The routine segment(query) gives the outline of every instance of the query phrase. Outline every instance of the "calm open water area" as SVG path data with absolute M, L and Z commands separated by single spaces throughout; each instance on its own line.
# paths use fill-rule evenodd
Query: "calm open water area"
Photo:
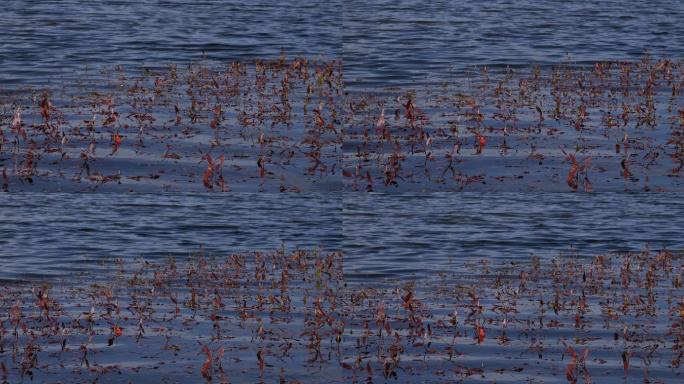
M 118 65 L 135 67 L 165 67 L 172 63 L 185 64 L 205 58 L 222 62 L 237 59 L 275 58 L 284 50 L 286 54 L 340 58 L 342 25 L 340 21 L 342 1 L 310 2 L 286 2 L 269 0 L 249 2 L 232 0 L 186 1 L 175 0 L 142 2 L 121 0 L 88 2 L 68 1 L 9 1 L 4 3 L 0 23 L 3 35 L 0 45 L 1 78 L 3 87 L 15 85 L 43 85 L 62 86 L 61 82 L 77 79 L 87 68 L 96 75 L 100 68 Z
M 0 44 L 1 85 L 51 83 L 59 88 L 59 74 L 73 80 L 81 70 L 118 65 L 163 67 L 171 63 L 186 63 L 206 56 L 214 60 L 277 57 L 283 49 L 286 54 L 313 57 L 344 58 L 347 81 L 354 87 L 401 84 L 411 85 L 420 80 L 443 81 L 446 74 L 457 75 L 459 70 L 485 65 L 527 67 L 532 64 L 591 63 L 596 60 L 639 59 L 644 53 L 679 58 L 684 50 L 683 27 L 678 21 L 684 16 L 684 9 L 678 0 L 634 1 L 615 1 L 499 0 L 483 2 L 448 1 L 336 1 L 292 2 L 265 0 L 250 2 L 227 0 L 189 2 L 180 0 L 143 2 L 118 0 L 93 2 L 12 0 L 4 3 L 0 24 L 3 34 Z
M 684 374 L 684 183 L 684 2 L 676 0 L 632 1 L 495 0 L 491 1 L 308 1 L 168 0 L 142 1 L 8 0 L 0 11 L 0 179 L 4 193 L 0 194 L 0 384 L 21 382 L 410 383 L 569 383 L 680 382 Z
M 10 194 L 1 196 L 0 244 L 3 251 L 2 280 L 69 276 L 74 272 L 85 273 L 97 269 L 107 260 L 122 258 L 130 262 L 141 260 L 164 260 L 170 257 L 181 259 L 204 249 L 207 254 L 222 257 L 234 252 L 276 249 L 283 244 L 289 249 L 321 248 L 328 251 L 342 251 L 345 257 L 344 276 L 350 280 L 371 282 L 379 278 L 398 280 L 404 278 L 425 279 L 440 272 L 458 273 L 459 260 L 528 260 L 533 254 L 547 259 L 563 253 L 586 259 L 603 253 L 669 249 L 674 251 L 684 249 L 684 240 L 680 233 L 684 225 L 684 203 L 678 194 L 634 194 L 612 193 L 583 196 L 569 193 L 466 193 L 402 194 L 311 193 L 307 194 L 231 194 L 218 196 L 197 194 Z
M 100 268 L 99 264 L 119 257 L 129 262 L 140 260 L 164 260 L 170 257 L 182 259 L 203 249 L 208 254 L 222 257 L 233 252 L 276 249 L 281 247 L 310 249 L 319 247 L 329 251 L 341 251 L 341 234 L 343 230 L 341 218 L 342 200 L 339 194 L 234 194 L 227 195 L 179 194 L 156 195 L 152 194 L 41 194 L 27 193 L 2 196 L 2 246 L 3 258 L 2 279 L 23 278 L 39 279 L 47 276 L 64 277 L 76 272 L 87 273 Z
M 649 2 L 600 0 L 595 2 L 548 0 L 537 1 L 515 0 L 498 0 L 482 2 L 454 1 L 417 2 L 408 0 L 392 0 L 352 1 L 345 2 L 343 48 L 347 81 L 355 88 L 390 85 L 415 87 L 416 82 L 439 83 L 462 74 L 464 69 L 485 65 L 494 68 L 527 68 L 532 64 L 555 65 L 565 61 L 576 64 L 591 64 L 598 60 L 621 60 L 638 58 L 646 52 L 654 55 L 680 58 L 684 49 L 684 44 L 680 38 L 684 30 L 679 20 L 684 14 L 684 6 L 677 0 L 658 0 Z

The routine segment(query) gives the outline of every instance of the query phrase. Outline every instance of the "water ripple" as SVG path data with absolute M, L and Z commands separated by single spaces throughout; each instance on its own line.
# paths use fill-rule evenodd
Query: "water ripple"
M 344 251 L 345 277 L 351 280 L 385 277 L 425 277 L 449 270 L 461 259 L 529 260 L 530 256 L 553 257 L 562 252 L 579 258 L 604 253 L 650 249 L 684 249 L 681 230 L 684 226 L 684 201 L 681 194 L 594 194 L 471 193 L 395 194 L 316 193 L 304 194 L 231 194 L 218 196 L 197 194 L 20 194 L 0 194 L 0 280 L 61 275 L 116 258 L 127 260 L 156 259 L 172 256 L 183 258 L 202 249 L 213 255 L 225 256 L 232 252 L 273 249 L 281 246 Z

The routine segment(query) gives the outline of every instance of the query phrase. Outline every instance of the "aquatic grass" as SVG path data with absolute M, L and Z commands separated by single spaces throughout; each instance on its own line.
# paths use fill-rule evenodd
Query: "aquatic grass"
M 491 71 L 486 67 L 434 86 L 416 89 L 375 89 L 347 92 L 341 61 L 322 62 L 301 58 L 270 60 L 236 61 L 222 65 L 200 62 L 180 68 L 174 64 L 159 70 L 112 68 L 86 83 L 62 85 L 62 89 L 37 90 L 0 95 L 0 160 L 4 190 L 227 191 L 297 192 L 302 191 L 531 191 L 680 191 L 682 187 L 684 108 L 681 103 L 684 71 L 681 61 L 646 57 L 637 61 L 598 62 L 593 65 Z
M 0 360 L 4 382 L 57 380 L 73 382 L 114 381 L 144 382 L 163 377 L 169 381 L 240 382 L 251 378 L 261 382 L 379 382 L 509 381 L 618 382 L 625 380 L 670 381 L 682 377 L 684 302 L 682 283 L 684 266 L 681 252 L 649 251 L 599 255 L 585 260 L 562 254 L 543 263 L 537 257 L 525 262 L 464 262 L 434 279 L 410 282 L 389 280 L 372 283 L 353 283 L 344 281 L 342 253 L 283 249 L 217 256 L 199 253 L 184 261 L 170 259 L 164 262 L 113 263 L 106 273 L 76 281 L 13 284 L 0 290 Z

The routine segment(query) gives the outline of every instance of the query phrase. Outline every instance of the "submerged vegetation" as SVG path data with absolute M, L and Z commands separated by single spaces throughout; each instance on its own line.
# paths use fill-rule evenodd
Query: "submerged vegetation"
M 371 94 L 352 101 L 344 142 L 346 179 L 345 186 L 353 190 L 556 190 L 560 191 L 653 190 L 681 190 L 681 171 L 684 164 L 684 106 L 683 100 L 684 70 L 682 63 L 646 57 L 639 62 L 601 62 L 581 67 L 562 65 L 551 68 L 536 67 L 519 73 L 511 69 L 492 71 L 484 67 L 455 81 L 447 81 L 413 93 L 396 90 L 381 94 Z
M 123 382 L 147 382 L 150 373 L 169 382 L 408 382 L 513 382 L 621 383 L 627 381 L 661 382 L 682 380 L 684 347 L 684 254 L 665 251 L 599 255 L 584 260 L 568 254 L 548 260 L 533 259 L 522 263 L 482 261 L 462 262 L 451 275 L 444 274 L 430 281 L 357 283 L 344 281 L 341 252 L 283 250 L 234 254 L 224 257 L 195 254 L 185 261 L 143 262 L 134 267 L 117 260 L 105 274 L 54 284 L 13 283 L 0 289 L 0 381 Z
M 298 191 L 315 188 L 326 190 L 335 189 L 340 180 L 335 178 L 341 142 L 339 123 L 338 99 L 342 91 L 341 63 L 333 61 L 321 63 L 298 59 L 286 62 L 284 58 L 274 61 L 234 62 L 222 67 L 194 64 L 182 69 L 173 65 L 164 70 L 146 70 L 131 76 L 120 66 L 91 81 L 66 85 L 60 94 L 41 91 L 3 96 L 2 103 L 3 111 L 0 157 L 5 189 L 90 190 L 107 188 L 122 190 L 206 190 L 223 191 L 240 190 L 240 184 L 248 184 L 252 190 Z
M 523 70 L 482 68 L 458 78 L 419 89 L 373 89 L 355 93 L 345 88 L 342 62 L 281 58 L 277 60 L 190 65 L 132 71 L 120 67 L 64 84 L 62 88 L 0 92 L 0 165 L 2 191 L 207 191 L 211 192 L 394 191 L 681 191 L 684 162 L 684 62 L 645 57 L 635 62 L 601 62 L 588 66 L 535 67 Z M 201 253 L 184 260 L 144 261 L 134 267 L 122 260 L 69 281 L 13 282 L 0 285 L 0 381 L 125 382 L 227 382 L 531 382 L 604 383 L 681 381 L 684 350 L 684 254 L 665 250 L 596 255 L 590 259 L 569 255 L 519 262 L 464 259 L 432 280 L 356 282 L 344 278 L 342 252 L 282 250 L 209 256 Z
M 684 63 L 647 57 L 635 62 L 599 62 L 589 66 L 562 65 L 551 68 L 536 67 L 523 70 L 483 68 L 423 89 L 371 89 L 361 93 L 345 90 L 341 61 L 319 62 L 301 58 L 270 61 L 234 62 L 222 66 L 205 63 L 135 71 L 117 67 L 96 76 L 65 84 L 62 89 L 3 92 L 0 101 L 0 163 L 3 190 L 240 191 L 432 191 L 436 190 L 681 191 L 681 171 L 684 164 Z

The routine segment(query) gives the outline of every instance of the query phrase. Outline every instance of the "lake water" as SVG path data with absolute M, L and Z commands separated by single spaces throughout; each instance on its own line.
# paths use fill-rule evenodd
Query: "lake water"
M 454 273 L 454 265 L 466 260 L 488 259 L 502 261 L 529 261 L 532 255 L 547 259 L 561 254 L 582 258 L 615 252 L 638 251 L 646 248 L 680 250 L 684 248 L 684 242 L 680 233 L 684 225 L 684 205 L 680 194 L 631 194 L 611 193 L 592 195 L 579 195 L 568 193 L 458 193 L 387 195 L 378 194 L 346 195 L 343 213 L 344 230 L 345 276 L 354 279 L 366 279 L 384 277 L 395 279 L 406 276 L 425 278 L 442 272 Z
M 282 53 L 343 60 L 348 89 L 376 89 L 381 86 L 416 84 L 420 81 L 449 79 L 463 69 L 477 65 L 526 67 L 568 61 L 580 63 L 603 59 L 636 59 L 646 52 L 676 58 L 684 51 L 683 26 L 676 21 L 684 16 L 684 4 L 679 1 L 626 2 L 622 1 L 568 2 L 547 0 L 470 2 L 450 1 L 346 1 L 304 2 L 180 1 L 83 3 L 76 1 L 8 1 L 0 17 L 0 88 L 68 84 L 85 69 L 119 65 L 160 67 L 173 63 L 183 64 L 206 57 L 210 61 L 276 57 Z M 221 253 L 239 249 L 276 247 L 283 241 L 290 246 L 318 246 L 346 251 L 348 275 L 372 274 L 396 276 L 426 272 L 426 265 L 439 269 L 452 257 L 525 257 L 533 253 L 567 251 L 571 245 L 584 254 L 638 248 L 650 244 L 655 247 L 681 247 L 681 194 L 644 195 L 618 194 L 586 196 L 532 194 L 458 195 L 344 195 L 335 193 L 294 196 L 242 194 L 211 197 L 202 194 L 114 195 L 20 194 L 5 196 L 0 199 L 2 278 L 40 276 L 91 267 L 81 262 L 113 257 L 154 257 L 189 254 L 203 246 Z
M 684 202 L 679 194 L 623 194 L 617 193 L 590 195 L 537 193 L 387 194 L 324 193 L 318 194 L 232 194 L 217 196 L 197 194 L 27 194 L 0 194 L 0 247 L 3 256 L 0 277 L 6 280 L 60 276 L 76 272 L 97 271 L 103 261 L 121 258 L 127 261 L 162 260 L 171 256 L 181 260 L 202 250 L 209 255 L 225 257 L 234 252 L 278 249 L 283 243 L 287 249 L 310 248 L 344 252 L 344 276 L 350 280 L 371 282 L 378 278 L 426 278 L 439 272 L 462 273 L 453 266 L 463 261 L 484 259 L 528 261 L 533 255 L 545 258 L 555 257 L 562 253 L 573 256 L 588 257 L 614 252 L 667 249 L 677 251 L 684 249 L 681 231 L 684 226 Z
M 86 3 L 75 1 L 25 1 L 8 1 L 0 18 L 0 86 L 10 88 L 31 85 L 59 86 L 80 75 L 84 69 L 118 65 L 159 67 L 174 63 L 183 64 L 206 57 L 209 61 L 276 57 L 282 53 L 343 60 L 348 89 L 374 89 L 387 85 L 409 85 L 424 80 L 447 80 L 463 69 L 477 65 L 526 67 L 568 61 L 580 63 L 603 59 L 636 59 L 646 52 L 676 58 L 684 51 L 684 27 L 676 21 L 684 16 L 684 4 L 679 1 L 626 2 L 622 1 L 567 2 L 550 0 L 469 2 L 451 1 L 345 1 L 305 2 L 179 1 Z M 653 246 L 681 247 L 676 238 L 681 227 L 681 194 L 648 195 L 617 194 L 582 197 L 540 194 L 394 196 L 329 194 L 294 196 L 240 194 L 217 197 L 202 195 L 68 195 L 19 194 L 1 197 L 3 277 L 42 275 L 84 267 L 79 261 L 115 257 L 153 257 L 186 254 L 204 246 L 224 253 L 236 248 L 269 248 L 281 243 L 346 250 L 349 273 L 399 274 L 425 271 L 425 265 L 440 266 L 451 257 L 523 257 L 536 252 L 557 252 L 573 245 L 585 253 L 639 248 L 651 242 Z
M 684 17 L 684 4 L 678 0 L 626 1 L 495 0 L 486 2 L 382 0 L 360 1 L 273 1 L 206 0 L 199 2 L 176 0 L 143 2 L 122 0 L 103 2 L 15 0 L 5 2 L 0 17 L 0 83 L 2 87 L 31 84 L 60 83 L 53 76 L 72 78 L 85 68 L 119 65 L 132 66 L 166 66 L 169 62 L 184 63 L 206 57 L 213 60 L 276 57 L 284 50 L 286 54 L 344 59 L 347 83 L 354 89 L 383 85 L 405 85 L 424 80 L 438 81 L 475 65 L 527 67 L 531 64 L 554 64 L 565 61 L 585 63 L 595 60 L 638 58 L 645 53 L 679 58 L 684 50 L 684 27 L 678 21 Z
M 340 248 L 342 228 L 341 216 L 342 202 L 338 195 L 332 194 L 271 194 L 191 195 L 175 194 L 163 195 L 147 194 L 139 195 L 117 194 L 30 194 L 7 194 L 0 196 L 0 247 L 3 257 L 0 278 L 38 278 L 50 275 L 63 276 L 68 273 L 97 270 L 100 262 L 117 258 L 131 261 L 140 259 L 159 260 L 171 256 L 181 259 L 204 249 L 208 255 L 227 256 L 233 252 L 278 249 L 283 243 L 289 248 L 322 248 L 335 251 Z
M 85 3 L 73 0 L 48 2 L 27 0 L 5 2 L 0 20 L 0 83 L 4 86 L 20 84 L 60 84 L 54 77 L 73 79 L 86 67 L 96 70 L 106 66 L 122 65 L 136 68 L 165 66 L 172 62 L 181 64 L 205 58 L 223 61 L 250 58 L 276 57 L 284 50 L 286 54 L 328 57 L 339 57 L 341 53 L 339 12 L 341 1 L 287 2 L 268 0 L 257 1 L 211 0 L 198 2 L 177 0 L 144 2 L 123 0 Z
M 385 0 L 352 1 L 345 2 L 343 49 L 347 81 L 355 89 L 386 85 L 409 86 L 419 82 L 439 82 L 456 77 L 465 69 L 485 65 L 493 68 L 510 66 L 514 68 L 528 67 L 532 64 L 550 65 L 565 62 L 583 64 L 598 60 L 635 59 L 646 53 L 671 57 L 681 57 L 684 50 L 684 27 L 678 22 L 684 15 L 684 3 L 675 0 L 639 1 L 620 1 L 502 0 L 476 2 L 439 0 L 435 1 Z
M 426 112 L 436 117 L 433 135 L 452 119 L 468 125 L 481 112 L 475 100 L 459 116 L 431 85 L 462 82 L 475 67 L 488 66 L 496 79 L 508 66 L 528 75 L 538 63 L 547 75 L 552 65 L 587 68 L 596 60 L 639 60 L 646 54 L 678 60 L 684 58 L 684 2 L 677 0 L 629 1 L 494 0 L 490 1 L 335 0 L 331 1 L 220 0 L 80 1 L 8 0 L 0 13 L 0 131 L 9 138 L 0 147 L 0 179 L 9 193 L 0 193 L 0 332 L 0 382 L 35 379 L 70 381 L 117 380 L 185 382 L 199 381 L 207 363 L 199 341 L 224 358 L 231 382 L 256 382 L 256 373 L 285 381 L 283 367 L 293 368 L 286 380 L 329 383 L 388 378 L 388 368 L 399 368 L 399 382 L 489 381 L 565 382 L 575 372 L 564 344 L 592 347 L 588 365 L 598 382 L 646 381 L 648 376 L 676 382 L 684 373 L 674 355 L 682 349 L 681 326 L 684 310 L 681 288 L 684 202 L 682 189 L 674 143 L 681 133 L 676 123 L 683 94 L 657 84 L 659 123 L 646 128 L 634 122 L 604 133 L 599 108 L 622 113 L 609 85 L 600 92 L 606 102 L 590 108 L 593 132 L 550 117 L 548 104 L 526 104 L 519 124 L 539 123 L 537 136 L 526 126 L 512 133 L 523 137 L 510 159 L 499 153 L 508 136 L 480 127 L 433 146 L 442 161 L 447 150 L 463 145 L 463 169 L 439 166 L 427 173 L 429 139 L 420 138 L 414 158 L 404 165 L 400 188 L 385 182 L 387 193 L 364 193 L 376 171 L 375 191 L 381 191 L 387 164 L 368 167 L 359 147 L 386 105 L 388 123 L 400 130 L 406 90 L 421 89 Z M 303 70 L 276 64 L 259 79 L 256 64 L 243 72 L 222 65 L 233 60 L 275 59 L 282 55 L 307 57 L 315 77 L 301 76 Z M 596 149 L 593 168 L 582 167 L 584 191 L 590 177 L 599 193 L 569 193 L 567 150 L 587 165 L 592 152 L 580 152 L 581 144 Z M 261 260 L 252 251 L 278 251 L 281 247 L 341 252 L 326 261 L 293 253 L 252 269 L 240 264 L 240 259 Z M 359 131 L 345 138 L 335 115 L 345 90 L 352 97 L 369 95 L 370 107 L 345 122 Z M 287 75 L 297 72 L 294 124 L 270 124 L 288 102 Z M 226 155 L 227 187 L 215 183 L 208 153 Z M 56 113 L 41 121 L 41 100 L 26 90 L 51 89 Z M 233 122 L 256 114 L 254 99 L 273 115 L 250 129 Z M 318 77 L 317 61 L 340 60 L 344 71 Z M 225 121 L 206 90 L 220 89 L 216 77 L 223 80 Z M 219 258 L 224 264 L 206 275 L 196 254 Z M 140 266 L 140 275 L 110 269 L 119 258 L 123 267 Z M 287 282 L 295 305 L 279 319 L 274 306 L 289 307 Z M 626 101 L 633 110 L 643 102 L 636 91 Z M 507 168 L 494 178 L 479 175 L 497 166 Z M 386 302 L 387 322 L 397 333 L 382 336 Z M 481 128 L 489 138 L 488 148 L 477 147 Z M 451 184 L 428 184 L 452 171 Z M 62 310 L 48 299 L 46 281 L 55 283 L 50 297 L 63 305 Z M 31 136 L 21 140 L 17 112 Z M 641 72 L 635 70 L 633 87 L 644 86 Z M 574 118 L 577 107 L 571 94 L 567 109 Z M 225 194 L 199 193 L 205 189 L 231 189 Z M 413 301 L 411 280 L 417 282 L 418 304 Z M 201 70 L 186 67 L 197 61 L 210 65 Z M 317 341 L 324 352 L 309 360 Z M 324 135 L 309 128 L 333 125 Z M 180 276 L 167 258 L 179 259 Z M 645 249 L 664 253 L 622 254 Z M 191 116 L 199 99 L 200 119 Z M 329 274 L 338 261 L 343 273 Z M 265 281 L 259 268 L 272 274 Z

